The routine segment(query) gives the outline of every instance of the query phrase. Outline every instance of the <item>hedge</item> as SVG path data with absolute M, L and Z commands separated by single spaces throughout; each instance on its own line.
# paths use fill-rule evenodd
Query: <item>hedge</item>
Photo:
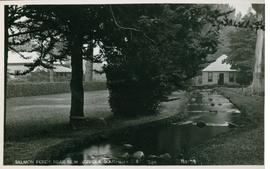
M 61 93 L 65 93 L 70 92 L 70 86 L 69 82 L 52 82 L 54 83 L 48 82 L 43 82 L 41 83 L 9 83 L 7 84 L 6 93 L 7 91 L 6 96 L 7 98 L 14 97 L 33 96 L 40 95 L 44 95 Z M 84 85 L 84 90 L 87 91 L 100 90 L 104 90 L 108 87 L 106 87 L 106 82 L 85 82 Z

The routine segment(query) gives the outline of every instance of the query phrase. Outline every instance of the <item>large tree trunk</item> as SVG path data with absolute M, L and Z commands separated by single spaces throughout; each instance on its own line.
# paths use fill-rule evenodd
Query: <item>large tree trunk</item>
M 264 40 L 264 32 L 262 29 L 258 29 L 257 32 L 257 37 L 255 53 L 255 63 L 254 67 L 253 80 L 251 86 L 252 94 L 258 94 L 260 95 L 264 93 L 264 86 L 263 67 L 263 58 Z M 258 20 L 263 20 L 264 10 L 264 5 L 257 4 L 253 4 L 252 7 L 256 10 L 257 14 Z
M 253 77 L 252 88 L 252 93 L 255 94 L 263 94 L 264 90 L 264 86 L 263 73 L 262 69 L 263 65 L 262 61 L 263 59 L 263 47 L 264 35 L 264 31 L 262 30 L 258 30 L 257 33 L 257 38 L 255 54 L 255 61 Z
M 72 72 L 70 85 L 71 93 L 71 103 L 70 118 L 70 122 L 80 122 L 85 119 L 84 118 L 84 97 L 83 80 L 83 76 L 82 47 L 82 37 L 81 37 L 77 35 L 73 35 L 72 38 L 72 45 L 71 62 Z

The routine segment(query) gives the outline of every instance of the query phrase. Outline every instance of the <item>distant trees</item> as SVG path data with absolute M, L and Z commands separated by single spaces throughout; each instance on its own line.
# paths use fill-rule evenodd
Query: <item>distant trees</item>
M 239 75 L 236 80 L 239 84 L 246 85 L 252 84 L 251 83 L 253 78 L 253 74 L 255 59 L 254 55 L 255 55 L 256 35 L 256 31 L 252 30 L 253 29 L 239 28 L 234 28 L 236 29 L 228 33 L 229 42 L 229 46 L 228 44 L 229 51 L 228 56 L 229 54 L 229 61 L 232 65 L 232 68 L 240 70 L 239 71 Z M 255 14 L 249 13 L 242 19 L 247 21 L 254 22 L 255 18 Z
M 264 5 L 258 5 L 260 9 L 257 9 L 256 14 L 250 12 L 244 16 L 240 21 L 249 26 L 237 28 L 237 27 L 228 34 L 229 44 L 227 47 L 229 48 L 229 56 L 228 61 L 232 64 L 233 68 L 240 70 L 239 75 L 236 79 L 238 83 L 245 85 L 250 85 L 251 93 L 255 94 L 259 94 L 263 93 L 263 87 L 264 87 L 263 83 L 264 69 L 263 58 L 264 52 L 263 54 L 264 24 L 264 20 L 263 16 L 264 9 Z

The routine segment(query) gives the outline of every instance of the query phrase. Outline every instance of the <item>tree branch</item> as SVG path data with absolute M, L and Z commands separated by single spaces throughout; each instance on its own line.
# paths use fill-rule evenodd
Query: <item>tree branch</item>
M 117 27 L 121 29 L 127 30 L 134 31 L 142 33 L 144 37 L 153 43 L 156 44 L 156 42 L 148 36 L 147 37 L 146 33 L 138 29 L 129 27 L 124 27 L 119 24 L 116 20 L 113 10 L 111 5 L 110 4 L 110 9 L 113 19 L 114 22 Z
M 34 30 L 22 32 L 16 33 L 8 36 L 8 38 L 12 37 L 26 34 L 33 33 L 40 31 L 41 30 L 36 29 L 38 30 Z
M 138 32 L 142 32 L 141 31 L 135 28 L 125 27 L 124 27 L 119 24 L 118 23 L 116 20 L 113 10 L 111 5 L 110 4 L 110 9 L 113 19 L 113 20 L 115 24 L 115 25 L 121 29 L 130 30 Z
M 23 59 L 29 59 L 29 57 L 26 57 L 23 55 L 18 51 L 14 48 L 10 46 L 8 46 L 8 48 L 20 55 Z

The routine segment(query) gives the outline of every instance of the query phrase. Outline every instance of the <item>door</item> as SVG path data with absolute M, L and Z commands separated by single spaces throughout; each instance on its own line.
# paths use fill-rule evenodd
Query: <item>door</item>
M 219 75 L 218 84 L 219 85 L 224 85 L 224 73 L 220 73 Z

